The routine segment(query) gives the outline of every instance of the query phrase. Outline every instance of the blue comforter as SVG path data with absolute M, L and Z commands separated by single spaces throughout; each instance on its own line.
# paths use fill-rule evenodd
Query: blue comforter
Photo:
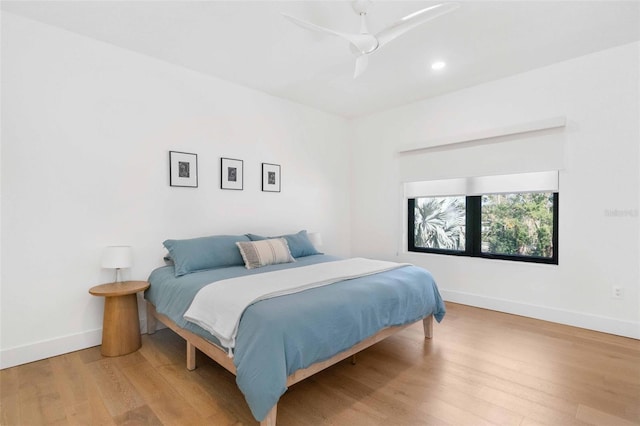
M 414 266 L 407 266 L 398 269 L 308 290 L 295 294 L 264 300 L 251 305 L 244 313 L 240 322 L 234 357 L 237 374 L 236 381 L 256 419 L 261 422 L 286 390 L 286 378 L 297 370 L 327 359 L 389 326 L 408 324 L 432 314 L 439 323 L 445 314 L 445 308 L 432 275 L 425 270 Z M 295 263 L 272 265 L 263 268 L 248 270 L 242 266 L 217 269 L 193 273 L 176 278 L 172 265 L 154 270 L 149 277 L 150 287 L 145 293 L 145 298 L 155 305 L 158 312 L 167 316 L 180 326 L 218 344 L 216 338 L 198 326 L 185 320 L 183 316 L 196 293 L 207 284 L 227 278 L 338 260 L 339 258 L 326 255 L 316 255 L 296 259 Z

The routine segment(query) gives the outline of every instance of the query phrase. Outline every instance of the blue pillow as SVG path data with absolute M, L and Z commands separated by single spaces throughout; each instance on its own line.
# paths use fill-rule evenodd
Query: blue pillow
M 174 263 L 175 275 L 177 277 L 194 272 L 232 266 L 245 265 L 238 248 L 235 243 L 251 241 L 248 237 L 244 235 L 235 236 L 227 235 L 221 235 L 219 236 L 213 236 L 181 240 L 167 240 L 162 243 L 169 252 L 170 256 Z
M 318 252 L 309 239 L 306 230 L 302 230 L 296 234 L 291 234 L 274 237 L 265 237 L 253 234 L 245 234 L 252 241 L 258 241 L 270 238 L 286 238 L 291 254 L 294 258 L 304 257 L 323 253 Z

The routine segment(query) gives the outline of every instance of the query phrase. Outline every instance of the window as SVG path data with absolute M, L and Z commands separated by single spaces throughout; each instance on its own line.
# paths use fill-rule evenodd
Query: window
M 558 192 L 516 192 L 511 193 L 488 194 L 465 196 L 416 197 L 408 199 L 408 251 L 448 254 L 521 261 L 558 264 Z
M 464 252 L 466 245 L 466 197 L 424 197 L 415 199 L 414 206 L 414 246 L 422 248 Z

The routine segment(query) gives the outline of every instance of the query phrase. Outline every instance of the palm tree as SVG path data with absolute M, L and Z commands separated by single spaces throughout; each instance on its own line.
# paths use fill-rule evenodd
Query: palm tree
M 465 210 L 464 197 L 432 197 L 416 199 L 415 214 L 415 247 L 436 248 L 454 250 L 464 250 L 465 244 Z

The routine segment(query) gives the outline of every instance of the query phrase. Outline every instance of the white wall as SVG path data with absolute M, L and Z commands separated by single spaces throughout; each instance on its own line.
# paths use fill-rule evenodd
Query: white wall
M 113 271 L 100 269 L 102 247 L 113 244 L 131 244 L 134 251 L 134 267 L 125 272 L 125 278 L 145 280 L 154 267 L 162 265 L 163 239 L 252 232 L 269 234 L 293 232 L 303 229 L 323 232 L 324 251 L 349 256 L 350 232 L 350 206 L 348 181 L 348 123 L 339 118 L 7 13 L 2 13 L 2 238 L 0 367 L 4 367 L 100 344 L 103 300 L 88 294 L 89 287 L 112 280 Z M 168 150 L 198 153 L 199 189 L 170 187 L 168 181 Z M 220 157 L 244 159 L 244 191 L 220 191 Z M 261 161 L 282 165 L 282 193 L 261 193 Z
M 640 112 L 639 59 L 640 44 L 633 43 L 359 119 L 354 121 L 355 141 L 352 146 L 352 255 L 410 261 L 433 271 L 445 299 L 613 333 L 640 338 L 639 241 L 638 237 Z M 557 168 L 560 172 L 559 265 L 554 266 L 426 254 L 407 253 L 402 238 L 405 220 L 403 216 L 402 182 L 410 176 L 431 179 L 545 170 Z M 397 151 L 406 146 L 473 132 L 555 117 L 566 116 L 569 125 L 563 130 L 495 140 L 488 144 L 399 155 Z M 623 286 L 624 299 L 611 299 L 612 285 Z M 610 215 L 615 209 L 624 212 L 625 216 Z

